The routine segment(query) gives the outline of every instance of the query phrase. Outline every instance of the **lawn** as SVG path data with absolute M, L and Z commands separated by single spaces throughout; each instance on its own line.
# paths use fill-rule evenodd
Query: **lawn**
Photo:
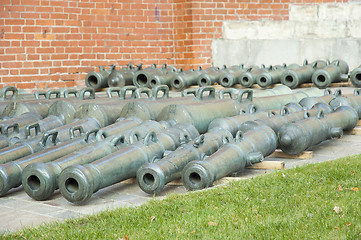
M 178 239 L 328 239 L 361 239 L 361 154 L 332 161 L 298 167 L 294 169 L 283 170 L 246 180 L 234 182 L 210 189 L 182 195 L 170 195 L 164 200 L 153 200 L 139 207 L 118 209 L 60 223 L 50 224 L 36 228 L 29 228 L 7 235 L 0 236 L 5 239 Z

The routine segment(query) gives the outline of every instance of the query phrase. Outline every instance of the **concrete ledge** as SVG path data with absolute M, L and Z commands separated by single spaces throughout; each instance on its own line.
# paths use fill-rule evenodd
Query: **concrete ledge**
M 308 21 L 325 20 L 329 21 L 334 20 L 342 21 L 359 20 L 361 19 L 361 6 L 360 2 L 353 1 L 355 3 L 320 4 L 314 5 L 316 4 L 304 5 L 290 5 L 290 11 L 289 16 L 291 21 Z
M 223 22 L 223 38 L 226 39 L 293 39 L 300 38 L 304 39 L 327 38 L 361 38 L 361 25 L 359 24 L 360 20 L 349 20 L 345 21 L 341 20 L 305 21 L 276 21 L 263 20 L 259 21 L 251 21 L 229 22 Z
M 293 63 L 302 64 L 305 58 L 311 61 L 321 59 L 330 59 L 328 60 L 343 59 L 349 64 L 351 70 L 361 64 L 361 49 L 358 47 L 361 46 L 361 38 L 342 38 L 338 39 L 332 38 L 328 39 L 244 39 L 233 40 L 219 39 L 215 39 L 212 43 L 212 63 L 216 66 L 240 64 L 242 63 L 246 65 L 256 64 L 275 65 L 284 63 L 291 64 Z

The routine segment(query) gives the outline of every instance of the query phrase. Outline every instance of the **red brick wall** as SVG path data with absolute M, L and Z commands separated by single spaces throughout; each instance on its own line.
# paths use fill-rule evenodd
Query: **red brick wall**
M 288 7 L 290 3 L 300 4 L 330 2 L 339 2 L 340 0 L 259 0 L 240 1 L 202 0 L 198 1 L 186 0 L 0 0 L 0 87 L 7 85 L 13 85 L 25 89 L 84 86 L 84 78 L 87 72 L 93 70 L 99 65 L 124 65 L 130 61 L 136 64 L 143 63 L 147 65 L 154 63 L 159 64 L 166 63 L 187 69 L 199 65 L 206 67 L 211 64 L 211 43 L 212 39 L 221 37 L 222 21 L 247 19 L 251 20 L 262 19 L 288 20 Z

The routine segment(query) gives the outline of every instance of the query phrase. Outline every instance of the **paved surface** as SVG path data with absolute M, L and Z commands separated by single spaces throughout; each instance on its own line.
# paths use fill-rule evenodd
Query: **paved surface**
M 77 217 L 109 209 L 121 207 L 137 206 L 149 200 L 153 199 L 153 197 L 141 191 L 134 180 L 129 182 L 116 184 L 101 190 L 94 194 L 88 203 L 84 205 L 75 205 L 65 200 L 58 191 L 53 196 L 50 200 L 44 201 L 36 201 L 26 195 L 21 187 L 12 190 L 4 197 L 0 198 L 0 232 L 15 231 L 27 226 L 36 226 L 46 222 L 61 221 L 73 217 Z M 359 145 L 361 141 L 361 136 L 353 135 L 346 135 L 341 139 L 326 141 L 316 147 L 311 148 L 314 152 L 314 158 L 306 160 L 285 159 L 275 158 L 266 158 L 266 160 L 278 160 L 285 161 L 287 169 L 300 165 L 314 163 L 336 159 L 343 156 L 352 155 L 361 153 L 361 149 Z M 186 193 L 184 186 L 167 186 L 161 196 L 155 198 L 162 198 L 170 193 Z M 240 177 L 248 178 L 257 175 L 264 174 L 271 171 L 248 169 L 239 174 Z M 353 89 L 349 88 L 343 88 L 344 93 L 351 93 Z

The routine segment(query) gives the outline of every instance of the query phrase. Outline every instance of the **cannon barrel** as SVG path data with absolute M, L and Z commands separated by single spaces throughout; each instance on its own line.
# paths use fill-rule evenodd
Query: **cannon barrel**
M 221 69 L 218 67 L 209 67 L 211 68 L 204 69 L 202 73 L 198 78 L 197 80 L 197 84 L 200 86 L 208 86 L 212 85 L 219 80 L 220 76 L 225 73 L 225 69 Z
M 264 65 L 260 68 L 257 66 L 252 66 L 248 68 L 247 69 L 244 73 L 241 74 L 239 78 L 239 82 L 243 87 L 248 88 L 252 87 L 252 85 L 256 83 L 256 77 L 260 74 L 264 72 L 267 72 L 267 69 L 265 69 Z
M 9 136 L 13 133 L 19 133 L 19 129 L 24 127 L 41 119 L 43 118 L 38 114 L 33 112 L 27 112 L 15 118 L 8 119 L 1 121 L 0 122 L 0 129 L 1 135 Z
M 196 190 L 213 186 L 214 181 L 235 172 L 238 172 L 248 165 L 262 161 L 264 157 L 273 153 L 277 146 L 277 137 L 273 130 L 265 125 L 261 125 L 250 121 L 242 124 L 241 129 L 237 134 L 235 141 L 224 145 L 224 146 L 204 160 L 200 161 L 193 161 L 188 163 L 182 171 L 182 179 L 185 186 L 188 190 Z
M 341 60 L 335 60 L 329 65 L 321 69 L 316 70 L 312 75 L 312 83 L 319 88 L 326 88 L 331 85 L 331 83 L 341 82 L 344 81 L 344 82 L 348 81 L 348 74 L 347 76 L 349 69 L 347 63 Z
M 239 68 L 239 69 L 233 71 L 229 71 L 222 74 L 219 78 L 219 82 L 221 86 L 226 87 L 231 87 L 239 83 L 240 81 L 240 76 L 247 70 L 242 66 L 244 65 L 240 65 Z
M 157 68 L 156 64 L 152 64 L 151 67 L 146 68 L 138 71 L 134 74 L 133 81 L 133 85 L 139 87 L 150 87 L 150 83 L 151 79 L 155 76 L 162 76 L 167 74 L 171 74 L 172 72 L 176 72 L 176 69 L 172 66 L 166 65 L 168 64 L 163 64 L 161 68 Z M 166 85 L 171 85 L 169 84 L 168 84 Z
M 91 87 L 97 90 L 98 89 L 104 88 L 108 87 L 108 78 L 111 72 L 111 69 L 106 70 L 103 66 L 99 66 L 99 72 L 93 71 L 89 72 L 86 76 L 85 80 L 86 86 Z
M 59 144 L 55 146 L 50 147 L 41 151 L 19 159 L 14 161 L 9 162 L 0 165 L 0 196 L 5 195 L 10 189 L 15 188 L 21 185 L 22 173 L 24 168 L 28 165 L 35 162 L 39 163 L 44 162 L 48 162 L 61 157 L 65 155 L 78 150 L 86 146 L 89 142 L 89 134 L 97 131 L 95 130 L 87 132 L 84 138 L 77 138 L 66 141 Z
M 197 81 L 198 77 L 202 74 L 202 69 L 200 68 L 197 70 L 192 69 L 190 70 L 184 71 L 180 69 L 180 70 L 173 80 L 171 80 L 170 84 L 172 88 L 178 91 L 180 91 L 190 86 L 192 86 L 197 85 Z
M 84 202 L 90 198 L 92 194 L 100 189 L 135 176 L 137 171 L 141 165 L 147 162 L 152 162 L 154 159 L 161 158 L 164 152 L 168 150 L 174 151 L 178 147 L 187 139 L 191 140 L 198 136 L 196 129 L 191 124 L 180 124 L 165 130 L 159 133 L 150 133 L 140 142 L 126 147 L 92 163 L 80 166 L 80 165 L 69 167 L 63 170 L 59 177 L 59 188 L 61 193 L 69 202 L 80 203 Z
M 152 194 L 157 194 L 161 192 L 167 183 L 178 178 L 180 178 L 182 170 L 187 163 L 194 160 L 201 160 L 203 156 L 212 154 L 219 149 L 219 148 L 233 139 L 231 133 L 223 129 L 216 129 L 214 128 L 187 144 L 183 145 L 165 157 L 152 163 L 146 163 L 141 166 L 137 172 L 137 181 L 140 188 L 147 193 Z
M 350 76 L 350 80 L 354 87 L 360 88 L 361 86 L 361 65 L 351 71 Z
M 355 110 L 346 106 L 341 106 L 334 112 L 327 115 L 324 115 L 322 110 L 317 117 L 305 119 L 297 122 L 284 125 L 279 131 L 278 135 L 280 148 L 286 153 L 291 154 L 298 154 L 310 147 L 331 138 L 338 138 L 342 136 L 344 130 L 352 130 L 356 125 L 358 120 L 358 116 Z
M 115 66 L 113 64 L 111 67 L 111 72 L 107 80 L 109 88 L 110 87 L 122 87 L 126 86 L 133 85 L 133 78 L 136 71 L 140 69 L 139 68 L 138 66 L 134 67 L 132 63 L 130 63 L 126 66 L 128 67 L 123 68 L 118 71 L 117 71 Z
M 51 162 L 33 163 L 27 166 L 23 171 L 22 182 L 26 193 L 31 197 L 37 200 L 45 200 L 49 198 L 58 187 L 58 182 L 57 180 L 62 170 L 67 167 L 77 164 L 83 164 L 90 163 L 123 148 L 128 144 L 132 144 L 143 139 L 147 132 L 160 132 L 165 128 L 159 123 L 152 121 L 147 121 L 134 128 L 132 128 L 125 131 L 120 135 L 113 135 L 107 138 L 89 145 L 72 153 L 66 155 Z M 36 188 L 33 186 L 40 181 L 40 184 L 36 184 Z
M 256 81 L 259 86 L 263 88 L 269 87 L 270 86 L 281 82 L 281 77 L 285 70 L 286 71 L 288 69 L 295 69 L 299 68 L 299 65 L 295 64 L 289 65 L 291 66 L 286 67 L 285 63 L 283 66 L 275 66 L 270 69 L 266 72 L 263 72 L 256 76 Z
M 55 116 L 49 116 L 45 118 L 27 125 L 19 130 L 16 134 L 12 134 L 11 136 L 4 135 L 6 134 L 0 136 L 0 149 L 3 148 L 7 147 L 18 142 L 38 136 L 40 135 L 38 134 L 44 133 L 47 131 L 61 126 L 64 125 L 64 121 L 60 118 Z
M 329 102 L 329 105 L 334 109 L 335 109 L 340 106 L 347 106 L 352 107 L 358 114 L 360 120 L 361 118 L 361 96 L 357 94 L 359 94 L 359 93 L 356 89 L 355 92 L 356 95 L 352 96 L 338 96 L 333 99 Z
M 248 99 L 252 99 L 252 104 L 256 107 L 256 111 L 260 111 L 273 110 L 280 109 L 282 106 L 292 102 L 297 103 L 306 97 L 314 97 L 321 96 L 324 94 L 322 90 L 315 88 L 310 88 L 304 90 L 295 92 L 291 94 L 278 95 L 274 96 L 264 97 L 255 98 L 251 97 Z M 242 102 L 243 96 L 239 95 L 238 101 Z
M 309 64 L 307 62 L 301 67 L 294 69 L 288 69 L 282 74 L 281 79 L 281 83 L 293 89 L 304 83 L 311 83 L 312 81 L 312 75 L 316 70 L 321 69 L 328 65 L 327 61 L 318 60 L 314 62 Z
M 248 121 L 253 121 L 257 120 L 268 119 L 275 115 L 277 115 L 277 111 L 266 111 L 262 112 L 257 112 L 252 114 L 244 113 L 241 114 L 237 116 L 221 118 L 216 119 L 211 122 L 208 127 L 208 131 L 219 128 L 224 129 L 228 131 L 234 136 L 235 136 L 241 124 Z M 302 110 L 301 106 L 295 103 L 290 103 L 281 108 L 280 111 L 279 115 L 291 114 L 292 113 L 298 112 Z
M 150 78 L 149 82 L 148 87 L 153 88 L 160 85 L 164 85 L 171 86 L 172 81 L 175 79 L 178 74 L 177 73 L 175 68 L 171 68 L 173 69 L 170 71 L 164 71 L 162 75 L 154 75 Z
M 20 158 L 40 151 L 52 145 L 49 144 L 55 145 L 59 143 L 70 139 L 76 137 L 78 132 L 82 134 L 93 129 L 96 129 L 101 127 L 98 121 L 93 118 L 85 118 L 66 125 L 61 126 L 46 132 L 41 136 L 39 136 L 20 142 L 8 147 L 2 149 L 0 153 L 0 163 L 4 163 L 15 160 Z

